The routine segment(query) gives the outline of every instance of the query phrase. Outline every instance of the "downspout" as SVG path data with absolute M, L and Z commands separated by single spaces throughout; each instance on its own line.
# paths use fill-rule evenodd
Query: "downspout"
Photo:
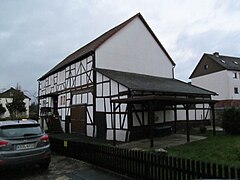
M 173 65 L 172 68 L 172 78 L 175 79 L 175 76 L 174 69 L 176 65 Z

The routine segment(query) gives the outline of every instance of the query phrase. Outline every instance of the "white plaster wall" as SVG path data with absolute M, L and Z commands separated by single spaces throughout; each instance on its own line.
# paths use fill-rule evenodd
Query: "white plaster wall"
M 116 139 L 117 141 L 121 141 L 124 142 L 126 138 L 126 135 L 127 131 L 125 130 L 116 130 Z M 107 130 L 107 138 L 105 139 L 109 140 L 113 140 L 113 130 Z
M 228 83 L 229 95 L 228 99 L 240 99 L 240 76 L 240 72 L 236 71 L 227 71 L 228 81 L 229 79 Z M 239 93 L 237 94 L 234 93 L 234 89 L 235 87 L 239 89 L 238 90 Z M 237 78 L 233 78 L 233 74 L 236 73 L 237 73 Z
M 221 100 L 228 99 L 230 98 L 230 94 L 229 89 L 231 89 L 229 82 L 230 79 L 233 79 L 232 74 L 230 78 L 229 76 L 229 72 L 226 70 L 224 71 L 222 71 L 206 75 L 194 78 L 191 79 L 192 85 L 195 85 L 206 89 L 217 93 L 219 95 L 217 96 L 213 96 L 212 99 L 217 100 Z M 240 82 L 239 84 L 239 89 L 240 87 Z M 233 92 L 233 89 L 232 90 Z
M 105 42 L 96 50 L 96 68 L 102 68 L 121 71 L 152 75 L 154 76 L 169 77 L 169 78 L 173 77 L 172 70 L 172 64 L 160 47 L 139 18 L 136 18 L 126 26 Z
M 157 123 L 163 123 L 164 121 L 164 111 L 155 111 L 154 113 L 155 117 L 154 122 Z M 174 120 L 174 112 L 171 110 L 166 110 L 165 114 L 166 116 L 166 122 L 170 122 Z
M 97 135 L 95 134 L 94 136 L 93 131 L 93 127 L 94 129 L 93 125 L 87 125 L 86 128 L 86 135 L 90 137 L 94 137 Z

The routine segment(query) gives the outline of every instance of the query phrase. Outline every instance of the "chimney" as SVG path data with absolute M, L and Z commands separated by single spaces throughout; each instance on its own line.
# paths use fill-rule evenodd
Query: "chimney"
M 216 56 L 214 57 L 219 57 L 219 52 L 215 52 L 212 54 Z

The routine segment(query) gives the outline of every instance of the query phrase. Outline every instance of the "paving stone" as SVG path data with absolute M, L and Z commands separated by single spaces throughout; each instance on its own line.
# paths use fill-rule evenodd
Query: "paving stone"
M 71 158 L 66 157 L 53 153 L 52 156 L 52 160 L 51 162 L 48 170 L 42 170 L 37 166 L 32 166 L 20 168 L 12 168 L 1 172 L 0 179 L 3 180 L 17 179 L 26 180 L 93 180 L 97 179 L 108 180 L 129 179 L 127 178 L 122 176 L 106 170 L 98 168 L 84 162 Z

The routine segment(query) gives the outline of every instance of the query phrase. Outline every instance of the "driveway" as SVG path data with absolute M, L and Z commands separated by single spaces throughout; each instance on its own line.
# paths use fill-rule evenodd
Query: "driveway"
M 94 179 L 101 180 L 120 180 L 127 179 L 127 178 L 122 176 L 93 166 L 89 164 L 85 163 L 81 161 L 66 157 L 53 153 L 52 156 L 52 160 L 48 170 L 40 170 L 37 166 L 14 169 L 11 169 L 1 172 L 0 180 L 6 179 L 7 180 L 12 179 L 35 180 L 54 180 L 52 179 L 59 180 L 96 180 Z

